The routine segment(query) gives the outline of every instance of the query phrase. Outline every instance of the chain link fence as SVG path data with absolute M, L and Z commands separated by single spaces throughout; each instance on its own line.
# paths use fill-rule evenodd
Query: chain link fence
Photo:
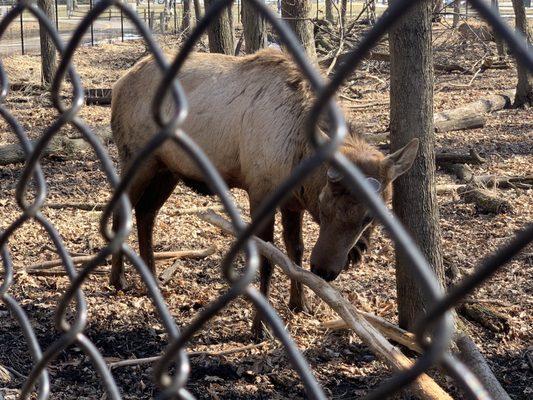
M 392 4 L 351 53 L 327 84 L 309 61 L 292 32 L 270 7 L 257 0 L 248 0 L 272 25 L 315 92 L 316 101 L 308 119 L 307 132 L 315 151 L 312 157 L 301 162 L 288 179 L 264 201 L 250 225 L 245 223 L 225 184 L 208 158 L 180 127 L 187 113 L 187 100 L 179 83 L 174 79 L 195 44 L 215 17 L 231 4 L 231 0 L 218 0 L 205 14 L 191 32 L 174 60 L 167 61 L 140 13 L 130 4 L 114 0 L 100 0 L 83 14 L 68 42 L 32 1 L 19 1 L 0 20 L 0 36 L 1 40 L 22 15 L 31 15 L 43 24 L 53 39 L 61 58 L 51 90 L 52 100 L 60 115 L 33 145 L 23 127 L 4 105 L 9 89 L 7 76 L 0 61 L 0 115 L 16 135 L 26 155 L 26 162 L 18 183 L 15 199 L 21 210 L 14 222 L 0 231 L 0 251 L 3 267 L 0 296 L 23 333 L 33 360 L 33 367 L 22 388 L 20 398 L 28 398 L 35 392 L 38 399 L 50 398 L 50 378 L 47 368 L 68 346 L 76 345 L 90 358 L 109 399 L 121 399 L 121 393 L 99 350 L 84 333 L 87 323 L 88 305 L 81 287 L 88 277 L 106 257 L 121 251 L 138 271 L 169 338 L 169 343 L 154 369 L 154 380 L 160 391 L 159 398 L 194 398 L 186 388 L 190 367 L 185 347 L 193 335 L 230 302 L 241 296 L 252 302 L 285 348 L 287 356 L 300 377 L 309 398 L 322 399 L 326 397 L 305 360 L 286 331 L 280 318 L 262 295 L 252 286 L 259 260 L 257 248 L 250 239 L 292 189 L 322 163 L 328 162 L 345 175 L 350 190 L 358 195 L 386 228 L 411 261 L 411 273 L 416 276 L 431 305 L 429 312 L 418 324 L 416 335 L 424 351 L 410 369 L 395 374 L 366 397 L 370 399 L 382 399 L 402 389 L 430 367 L 442 364 L 472 398 L 488 399 L 488 394 L 463 364 L 447 352 L 453 332 L 451 310 L 453 306 L 533 240 L 533 225 L 528 226 L 494 254 L 488 256 L 471 275 L 445 295 L 441 289 L 425 260 L 405 230 L 391 214 L 359 170 L 337 150 L 347 132 L 343 115 L 331 98 L 349 74 L 356 69 L 364 56 L 388 30 L 416 1 L 398 0 Z M 179 327 L 169 311 L 154 277 L 141 259 L 126 242 L 132 223 L 132 213 L 126 190 L 140 164 L 166 141 L 172 141 L 186 152 L 202 172 L 207 183 L 220 199 L 238 235 L 220 267 L 230 286 L 229 290 L 204 308 L 188 326 Z M 96 21 L 107 16 L 112 8 L 112 14 L 120 13 L 145 41 L 164 76 L 152 105 L 153 114 L 159 130 L 132 163 L 120 179 L 106 150 L 95 135 L 78 115 L 85 99 L 82 83 L 70 60 Z M 65 124 L 70 124 L 90 143 L 114 191 L 101 217 L 100 230 L 107 244 L 77 272 L 56 228 L 40 211 L 47 197 L 47 184 L 39 161 L 46 147 Z M 40 225 L 54 244 L 70 281 L 70 285 L 57 305 L 55 323 L 60 333 L 47 348 L 41 348 L 30 320 L 20 303 L 10 295 L 14 272 L 9 241 L 16 230 L 32 221 Z M 507 42 L 519 61 L 533 72 L 533 54 L 528 46 L 497 16 L 483 0 L 472 0 L 471 4 Z M 315 132 L 319 114 L 329 112 L 331 137 L 325 142 Z M 163 99 L 170 95 L 175 103 L 175 113 L 168 121 L 163 118 L 161 108 Z M 67 79 L 72 86 L 72 96 L 67 104 L 59 90 Z M 245 269 L 237 271 L 233 262 L 241 250 L 245 255 Z M 110 231 L 108 222 L 113 212 L 119 217 L 116 231 Z M 174 374 L 169 373 L 170 367 L 175 367 Z

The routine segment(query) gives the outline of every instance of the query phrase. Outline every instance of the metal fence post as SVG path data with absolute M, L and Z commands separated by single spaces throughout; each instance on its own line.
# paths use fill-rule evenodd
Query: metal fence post
M 90 29 L 91 39 L 91 45 L 94 46 L 94 32 L 93 21 L 91 21 Z M 90 0 L 90 4 L 89 5 L 91 10 L 93 7 L 93 0 Z
M 26 54 L 25 53 L 24 38 L 24 34 L 23 17 L 23 13 L 21 13 L 20 16 L 20 27 L 21 43 L 22 55 Z
M 59 25 L 58 8 L 58 0 L 55 0 L 55 16 L 56 22 L 55 20 L 56 25 L 56 29 L 59 33 Z
M 150 6 L 150 0 L 147 0 L 148 14 L 148 25 L 151 31 L 153 29 L 152 22 L 152 16 Z

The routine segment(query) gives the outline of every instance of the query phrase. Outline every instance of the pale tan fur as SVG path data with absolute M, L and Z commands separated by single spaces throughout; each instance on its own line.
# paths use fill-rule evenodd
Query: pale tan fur
M 206 53 L 193 53 L 187 60 L 178 76 L 187 96 L 190 112 L 182 128 L 204 151 L 230 186 L 240 187 L 260 197 L 270 192 L 288 177 L 295 165 L 310 154 L 310 148 L 303 126 L 314 97 L 297 67 L 283 54 L 274 50 L 264 50 L 251 56 L 237 57 Z M 151 102 L 161 78 L 161 74 L 152 58 L 148 57 L 139 62 L 131 71 L 117 82 L 113 88 L 112 117 L 113 134 L 123 161 L 126 165 L 131 156 L 139 151 L 158 130 L 151 114 Z M 155 158 L 176 173 L 197 180 L 202 180 L 202 176 L 188 157 L 173 144 L 168 143 L 154 154 Z M 343 148 L 343 153 L 354 161 L 366 153 L 381 155 L 363 140 L 351 138 Z M 305 199 L 299 199 L 314 202 L 325 183 L 325 169 L 321 168 L 320 173 L 306 182 Z M 301 205 L 315 212 L 316 204 Z M 167 109 L 171 106 L 172 102 L 167 102 Z
M 264 50 L 250 56 L 238 57 L 206 53 L 195 53 L 190 55 L 179 73 L 178 78 L 184 89 L 189 105 L 189 114 L 181 127 L 204 151 L 229 186 L 242 188 L 248 192 L 252 212 L 262 200 L 288 178 L 296 165 L 312 154 L 313 150 L 308 141 L 305 124 L 314 99 L 314 94 L 296 66 L 286 55 L 274 50 Z M 334 279 L 345 265 L 349 253 L 368 226 L 365 222 L 369 217 L 364 207 L 340 188 L 341 184 L 328 181 L 327 166 L 323 165 L 311 174 L 301 187 L 294 188 L 282 210 L 288 250 L 294 259 L 301 259 L 301 213 L 306 209 L 320 225 L 320 234 L 311 259 L 320 264 L 316 271 L 328 279 Z M 118 147 L 123 170 L 157 131 L 157 127 L 152 116 L 152 100 L 162 77 L 153 59 L 145 58 L 113 86 L 112 115 L 113 136 Z M 416 153 L 416 147 L 408 146 L 389 160 L 353 132 L 341 148 L 341 152 L 367 175 L 381 182 L 384 189 L 380 192 L 386 199 L 390 194 L 390 181 L 410 167 Z M 202 174 L 191 160 L 176 144 L 167 142 L 142 166 L 130 190 L 130 197 L 137 199 L 158 170 L 170 170 L 174 176 L 191 181 L 204 181 Z M 262 234 L 265 240 L 271 240 L 273 221 Z M 164 110 L 169 116 L 174 106 L 173 101 L 166 99 Z M 269 276 L 266 272 L 265 285 L 261 289 L 267 293 Z M 295 302 L 297 308 L 304 304 L 301 300 Z M 151 245 L 144 252 L 151 252 Z

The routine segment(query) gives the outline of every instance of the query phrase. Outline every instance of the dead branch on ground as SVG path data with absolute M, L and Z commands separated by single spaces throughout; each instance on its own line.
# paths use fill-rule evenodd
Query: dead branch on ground
M 263 347 L 271 341 L 264 341 L 259 343 L 238 347 L 220 351 L 195 351 L 187 353 L 189 357 L 202 356 L 202 355 L 219 357 L 238 353 L 259 348 Z M 153 356 L 144 358 L 123 360 L 114 362 L 108 364 L 109 369 L 117 368 L 126 366 L 139 365 L 156 362 L 162 357 L 160 356 Z
M 308 287 L 337 313 L 377 356 L 383 360 L 395 370 L 403 370 L 410 367 L 413 363 L 401 351 L 389 343 L 385 338 L 351 303 L 344 299 L 334 287 L 309 271 L 304 270 L 296 265 L 281 251 L 271 244 L 254 237 L 254 241 L 258 247 L 259 252 L 281 268 L 283 272 L 291 278 L 296 280 Z M 426 399 L 452 399 L 449 395 L 427 375 L 423 373 L 413 384 L 413 389 L 417 394 Z M 218 215 L 211 212 L 198 215 L 204 220 L 220 228 L 227 233 L 234 233 L 229 222 Z
M 216 247 L 212 246 L 205 249 L 198 249 L 177 251 L 159 252 L 154 253 L 155 260 L 176 259 L 190 258 L 194 259 L 199 258 L 204 258 L 212 254 L 216 251 Z M 28 272 L 39 270 L 44 270 L 63 265 L 63 261 L 60 259 L 56 259 L 47 261 L 31 265 L 25 269 Z M 75 265 L 86 263 L 94 259 L 95 255 L 85 255 L 71 258 L 72 263 Z M 108 263 L 108 258 L 104 262 Z

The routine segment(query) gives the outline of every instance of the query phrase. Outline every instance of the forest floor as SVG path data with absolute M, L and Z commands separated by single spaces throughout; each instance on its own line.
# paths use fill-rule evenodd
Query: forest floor
M 533 352 L 533 250 L 531 246 L 506 265 L 470 297 L 503 315 L 506 323 L 496 332 L 465 320 L 464 325 L 490 363 L 495 374 L 513 399 L 528 399 L 533 397 L 533 366 L 529 361 Z M 324 303 L 309 293 L 311 313 L 292 314 L 287 307 L 289 281 L 276 271 L 270 299 L 329 397 L 337 399 L 360 397 L 389 377 L 389 371 L 352 332 L 324 330 L 322 323 L 337 317 Z M 202 197 L 180 184 L 157 218 L 154 241 L 156 251 L 205 248 L 216 244 L 217 252 L 202 260 L 184 260 L 172 279 L 161 288 L 168 306 L 178 325 L 186 325 L 204 307 L 223 293 L 228 287 L 220 273 L 220 262 L 233 239 L 194 215 L 179 215 L 182 208 L 219 205 L 215 197 Z M 86 334 L 108 361 L 158 355 L 167 345 L 167 336 L 136 273 L 127 264 L 127 276 L 134 289 L 116 294 L 105 275 L 90 275 L 83 286 L 89 311 Z M 253 399 L 304 398 L 303 386 L 289 363 L 284 349 L 272 339 L 259 348 L 224 356 L 202 355 L 191 358 L 191 374 L 187 386 L 197 398 Z M 533 219 L 533 189 L 510 189 L 499 192 L 512 206 L 512 211 L 504 214 L 481 214 L 474 205 L 464 203 L 455 192 L 438 196 L 444 257 L 447 269 L 454 268 L 467 276 L 479 263 Z M 487 161 L 482 165 L 473 167 L 475 173 L 520 176 L 533 173 L 533 113 L 526 109 L 507 109 L 488 115 L 484 128 L 436 134 L 438 150 L 465 152 L 474 147 Z M 10 292 L 28 314 L 43 349 L 59 337 L 53 321 L 57 302 L 70 283 L 65 276 L 35 276 L 22 272 L 28 265 L 57 258 L 53 245 L 42 228 L 29 220 L 8 240 L 16 274 Z M 341 274 L 333 284 L 357 307 L 396 322 L 394 245 L 382 230 L 378 231 L 362 264 Z M 89 151 L 72 160 L 43 159 L 42 164 L 48 187 L 47 203 L 101 203 L 109 200 L 111 191 L 96 156 Z M 47 93 L 38 88 L 40 81 L 39 57 L 30 55 L 2 58 L 12 84 L 18 84 L 4 103 L 33 139 L 58 117 Z M 388 124 L 389 69 L 386 62 L 365 61 L 343 89 L 343 94 L 354 100 L 341 99 L 351 119 L 366 133 L 386 132 Z M 513 62 L 508 69 L 489 69 L 477 74 L 456 72 L 435 74 L 435 111 L 447 110 L 514 87 L 517 79 Z M 85 88 L 107 88 L 147 52 L 141 41 L 79 48 L 74 63 Z M 190 342 L 187 350 L 213 352 L 249 345 L 253 311 L 249 303 L 240 298 L 212 319 Z M 73 345 L 50 364 L 52 399 L 103 399 L 103 389 L 88 357 Z M 105 245 L 99 231 L 100 212 L 75 209 L 54 209 L 43 207 L 42 214 L 54 224 L 70 254 L 94 254 Z M 436 61 L 452 60 L 475 72 L 480 58 L 495 51 L 494 43 L 467 40 L 451 29 L 435 42 Z M 21 329 L 0 305 L 0 364 L 26 375 L 30 372 L 31 361 Z M 148 364 L 114 369 L 113 373 L 125 399 L 151 398 L 158 392 L 152 381 L 152 367 Z M 15 200 L 15 187 L 24 167 L 20 164 L 0 167 L 0 226 L 4 229 L 21 214 Z M 109 129 L 110 107 L 84 106 L 78 115 L 95 130 Z M 319 230 L 306 215 L 304 227 L 305 249 L 303 267 L 309 266 L 309 255 Z M 17 142 L 15 137 L 3 119 L 0 123 L 0 146 Z M 457 398 L 463 398 L 451 381 L 434 372 L 435 379 Z M 23 381 L 18 377 L 1 385 L 3 394 L 15 393 Z M 247 198 L 243 191 L 232 191 L 239 205 L 248 211 Z M 438 184 L 455 183 L 451 176 L 437 170 Z M 274 243 L 283 249 L 278 214 Z M 105 143 L 116 166 L 117 161 L 115 144 Z M 160 43 L 169 48 L 176 46 L 175 39 L 160 38 Z M 156 263 L 159 273 L 174 262 L 169 260 Z M 131 234 L 128 242 L 136 249 L 136 235 Z M 75 135 L 74 128 L 64 128 L 61 133 Z M 410 398 L 405 393 L 397 398 Z

